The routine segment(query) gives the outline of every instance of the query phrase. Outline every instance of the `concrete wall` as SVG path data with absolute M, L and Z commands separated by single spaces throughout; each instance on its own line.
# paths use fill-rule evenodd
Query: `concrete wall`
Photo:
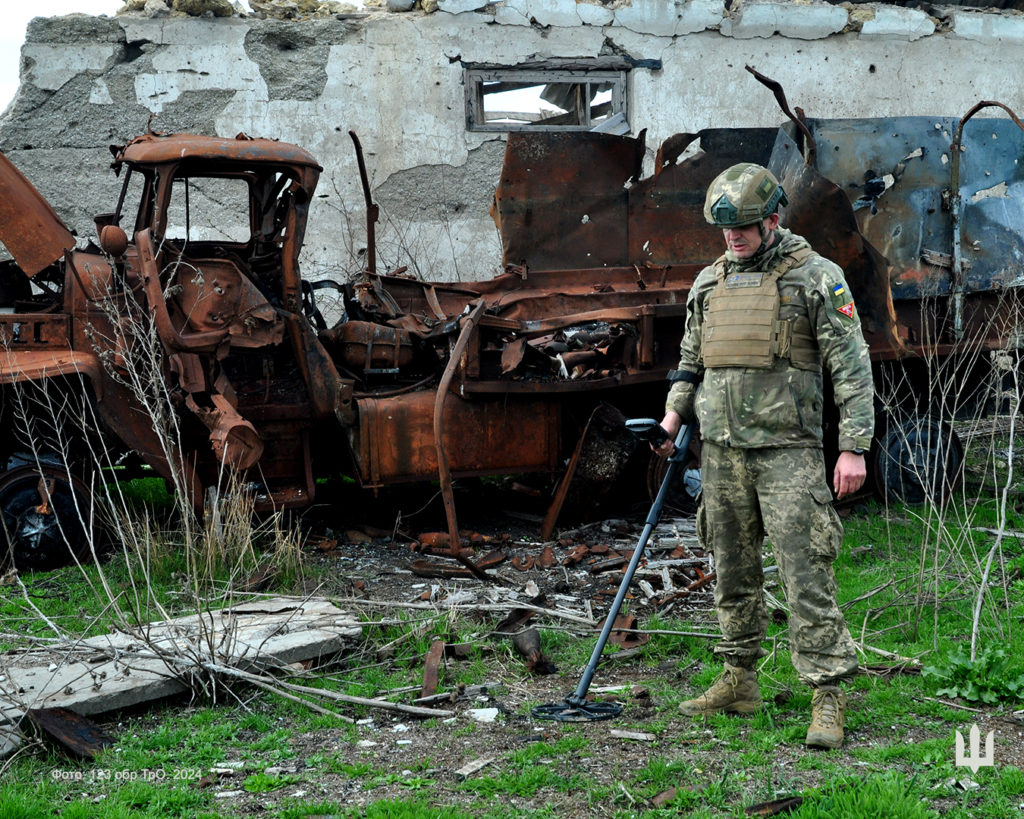
M 365 240 L 363 205 L 349 129 L 356 130 L 363 144 L 383 222 L 378 229 L 380 268 L 406 265 L 427 278 L 453 281 L 487 277 L 499 272 L 500 248 L 488 208 L 505 147 L 502 134 L 467 132 L 465 125 L 463 63 L 517 64 L 524 61 L 616 55 L 662 62 L 661 70 L 632 69 L 629 102 L 631 133 L 647 128 L 650 154 L 672 133 L 710 127 L 777 125 L 783 119 L 771 94 L 742 69 L 747 63 L 784 84 L 789 100 L 813 117 L 964 114 L 979 99 L 999 99 L 1024 115 L 1024 87 L 1012 81 L 1024 60 L 1024 14 L 948 8 L 938 17 L 904 7 L 862 4 L 846 7 L 808 0 L 798 4 L 740 0 L 727 10 L 722 0 L 516 0 L 486 4 L 478 0 L 438 0 L 437 12 L 379 12 L 294 21 L 248 17 L 193 17 L 126 13 L 112 19 L 74 16 L 33 21 L 23 53 L 20 93 L 0 121 L 0 147 L 42 191 L 79 235 L 92 235 L 91 213 L 112 209 L 118 189 L 107 148 L 145 130 L 151 114 L 153 130 L 266 136 L 300 144 L 318 157 L 325 170 L 307 237 L 305 275 L 344 278 L 358 274 Z

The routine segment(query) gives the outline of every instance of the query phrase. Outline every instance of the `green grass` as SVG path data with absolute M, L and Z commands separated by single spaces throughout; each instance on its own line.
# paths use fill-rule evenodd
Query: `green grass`
M 372 803 L 364 810 L 355 810 L 346 812 L 345 816 L 360 816 L 366 819 L 450 819 L 472 819 L 475 815 L 455 808 L 432 805 L 424 800 L 394 800 L 388 799 Z
M 804 803 L 789 815 L 798 819 L 833 819 L 840 816 L 846 819 L 872 819 L 885 816 L 889 819 L 924 819 L 936 815 L 922 803 L 923 789 L 916 778 L 909 779 L 889 773 L 882 775 L 831 783 L 820 790 L 804 794 Z
M 71 761 L 53 752 L 27 753 L 7 763 L 0 789 L 0 817 L 167 817 L 235 815 L 233 803 L 171 777 L 184 766 L 204 774 L 219 762 L 242 761 L 245 767 L 219 784 L 267 803 L 266 816 L 294 818 L 323 815 L 397 817 L 558 817 L 567 814 L 633 817 L 739 817 L 748 805 L 794 794 L 804 799 L 795 817 L 997 817 L 1018 815 L 1024 799 L 1024 772 L 998 760 L 975 775 L 953 765 L 953 733 L 1011 706 L 1012 700 L 975 714 L 939 702 L 938 681 L 910 673 L 886 677 L 860 675 L 849 685 L 848 744 L 841 752 L 808 752 L 803 746 L 811 693 L 797 681 L 785 640 L 785 624 L 772 624 L 765 646 L 772 652 L 760 669 L 766 709 L 745 719 L 724 715 L 694 720 L 680 718 L 677 704 L 707 686 L 721 670 L 709 640 L 655 634 L 636 656 L 598 669 L 596 685 L 619 669 L 640 680 L 651 696 L 646 707 L 627 697 L 625 715 L 612 724 L 537 724 L 528 715 L 535 702 L 528 699 L 494 725 L 435 719 L 416 726 L 428 740 L 408 748 L 392 745 L 391 716 L 364 708 L 338 707 L 352 717 L 374 717 L 374 726 L 346 725 L 282 698 L 246 691 L 216 703 L 176 704 L 118 718 L 117 743 L 92 762 Z M 855 640 L 933 665 L 969 647 L 977 567 L 992 544 L 992 535 L 976 529 L 996 527 L 999 511 L 987 502 L 947 510 L 942 517 L 929 510 L 868 505 L 845 520 L 846 538 L 836 568 L 841 604 Z M 439 622 L 431 616 L 388 612 L 397 623 L 377 625 L 369 614 L 360 653 L 305 683 L 360 697 L 421 684 L 423 656 L 437 636 L 475 646 L 467 659 L 448 658 L 441 666 L 440 690 L 498 679 L 520 692 L 534 685 L 506 643 L 486 637 L 490 624 L 470 617 Z M 1013 593 L 989 595 L 980 625 L 981 645 L 998 645 L 1014 662 L 1024 651 L 1024 547 L 1009 538 L 992 580 L 998 588 L 1004 564 Z M 24 577 L 32 601 L 67 631 L 109 626 L 103 600 L 75 570 Z M 559 668 L 558 690 L 572 691 L 597 639 L 562 628 L 541 631 L 544 650 Z M 50 636 L 15 588 L 0 588 L 0 617 L 22 633 Z M 467 744 L 466 761 L 488 752 L 495 760 L 465 781 L 457 782 L 435 748 Z M 182 606 L 180 567 L 171 552 L 156 579 L 154 594 L 168 606 Z M 642 621 L 651 630 L 714 630 L 709 611 L 696 611 L 691 618 L 657 614 Z M 611 726 L 646 732 L 656 737 L 605 761 Z M 115 556 L 104 568 L 115 584 L 126 585 L 129 568 Z M 330 738 L 312 753 L 294 740 L 302 732 Z M 99 770 L 135 772 L 135 781 L 96 780 Z M 967 776 L 980 786 L 965 793 L 947 783 Z M 1024 516 L 1012 511 L 1005 527 L 1024 531 Z M 265 771 L 270 766 L 295 766 L 296 772 L 274 775 Z M 865 664 L 892 665 L 885 657 L 867 654 Z M 328 787 L 359 794 L 359 800 L 342 798 Z M 357 744 L 365 738 L 378 743 L 371 752 Z M 660 809 L 651 800 L 675 791 Z M 377 658 L 377 649 L 390 644 L 388 657 Z

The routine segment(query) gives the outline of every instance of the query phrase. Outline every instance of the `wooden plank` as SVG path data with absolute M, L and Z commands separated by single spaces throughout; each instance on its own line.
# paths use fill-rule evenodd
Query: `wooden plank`
M 463 780 L 495 761 L 495 757 L 485 757 L 471 762 L 465 765 L 461 768 L 454 772 L 457 779 Z
M 115 743 L 115 739 L 90 720 L 66 708 L 29 709 L 28 717 L 41 734 L 76 755 L 85 758 L 95 758 L 105 747 Z

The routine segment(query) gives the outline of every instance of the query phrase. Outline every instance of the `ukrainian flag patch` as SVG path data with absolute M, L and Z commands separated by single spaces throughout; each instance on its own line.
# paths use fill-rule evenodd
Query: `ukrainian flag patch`
M 855 305 L 844 283 L 837 283 L 831 289 L 831 307 L 848 319 L 854 319 L 855 315 Z

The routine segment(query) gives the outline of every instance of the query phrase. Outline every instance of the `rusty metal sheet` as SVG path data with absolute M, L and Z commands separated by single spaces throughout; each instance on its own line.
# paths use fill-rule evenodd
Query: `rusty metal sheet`
M 41 313 L 0 314 L 0 343 L 9 353 L 36 348 L 53 356 L 57 347 L 66 347 L 70 344 L 69 329 L 69 319 L 67 315 Z
M 169 263 L 177 269 L 180 262 L 181 267 L 176 274 L 172 297 L 189 332 L 202 333 L 227 329 L 233 347 L 260 347 L 281 342 L 284 332 L 284 324 L 272 306 L 249 279 L 244 276 L 236 263 L 227 259 L 210 259 L 186 258 L 182 256 L 179 261 Z M 202 271 L 202 275 L 194 275 L 196 270 Z
M 895 352 L 902 354 L 909 352 L 899 334 L 889 281 L 889 271 L 887 261 L 860 232 L 847 194 L 833 181 L 805 162 L 795 142 L 784 130 L 780 129 L 769 165 L 787 192 L 790 202 L 784 213 L 785 226 L 808 240 L 817 251 L 843 268 L 861 318 L 864 332 L 872 352 Z
M 228 161 L 255 164 L 294 164 L 322 171 L 321 167 L 313 156 L 298 146 L 267 139 L 253 138 L 240 134 L 234 138 L 224 138 L 190 134 L 158 134 L 150 132 L 133 139 L 115 152 L 115 165 L 124 162 L 149 164 L 156 163 L 175 163 L 187 160 L 201 160 L 215 162 Z
M 517 400 L 512 398 L 493 400 L 467 401 L 452 395 L 447 402 L 444 441 L 453 476 L 551 470 L 557 465 L 559 454 L 559 408 L 555 402 L 542 399 Z M 358 423 L 353 432 L 355 453 L 362 483 L 368 486 L 379 486 L 391 482 L 437 478 L 438 468 L 432 421 L 435 393 L 424 390 L 390 398 L 362 398 L 357 400 Z
M 443 640 L 434 640 L 425 658 L 423 681 L 420 694 L 420 698 L 430 697 L 436 693 L 439 680 L 440 663 L 444 654 L 445 644 Z
M 75 247 L 75 238 L 46 200 L 7 157 L 0 153 L 0 239 L 22 270 L 30 277 L 60 259 L 66 251 Z
M 950 270 L 926 260 L 938 261 L 952 246 L 952 225 L 946 202 L 951 182 L 951 142 L 958 123 L 957 117 L 899 117 L 883 119 L 806 120 L 817 145 L 817 171 L 841 187 L 853 204 L 860 231 L 893 265 L 893 298 L 898 301 L 949 292 Z M 959 184 L 963 203 L 963 244 L 967 263 L 963 288 L 968 292 L 1024 285 L 1024 163 L 1024 132 L 1009 119 L 975 117 L 966 123 L 963 133 Z
M 700 152 L 678 163 L 673 162 L 657 167 L 651 176 L 640 180 L 629 188 L 629 246 L 627 263 L 648 263 L 667 266 L 685 264 L 703 267 L 721 255 L 723 245 L 721 231 L 704 221 L 703 208 L 706 189 L 720 172 L 738 162 L 749 161 L 767 165 L 778 128 L 737 128 L 733 129 L 706 129 L 692 136 L 698 141 Z M 674 139 L 670 137 L 659 152 L 665 162 L 673 158 L 676 151 L 669 149 Z
M 102 397 L 104 381 L 101 377 L 102 369 L 95 354 L 62 350 L 47 351 L 41 350 L 7 349 L 0 351 L 0 383 L 8 384 L 29 382 L 61 376 L 80 375 L 89 379 L 98 398 Z
M 501 234 L 504 265 L 525 265 L 532 269 L 597 268 L 625 263 L 628 245 L 627 228 L 628 196 L 625 183 L 640 173 L 645 140 L 598 133 L 510 132 L 502 171 L 491 212 Z
M 964 335 L 990 348 L 1002 348 L 1013 341 L 1011 314 L 1018 308 L 1024 277 L 1024 171 L 1018 160 L 1024 152 L 1024 131 L 1012 120 L 974 117 L 964 125 L 958 182 L 961 234 L 955 243 L 953 218 L 949 208 L 952 179 L 951 141 L 959 120 L 947 117 L 907 117 L 882 120 L 806 120 L 806 126 L 815 146 L 813 170 L 797 161 L 792 125 L 781 130 L 772 161 L 795 205 L 788 207 L 785 218 L 819 250 L 845 267 L 874 359 L 901 357 L 927 343 L 931 351 L 945 356 Z M 801 200 L 807 179 L 817 175 L 835 185 L 828 198 Z M 960 247 L 963 272 L 954 284 L 954 244 Z

